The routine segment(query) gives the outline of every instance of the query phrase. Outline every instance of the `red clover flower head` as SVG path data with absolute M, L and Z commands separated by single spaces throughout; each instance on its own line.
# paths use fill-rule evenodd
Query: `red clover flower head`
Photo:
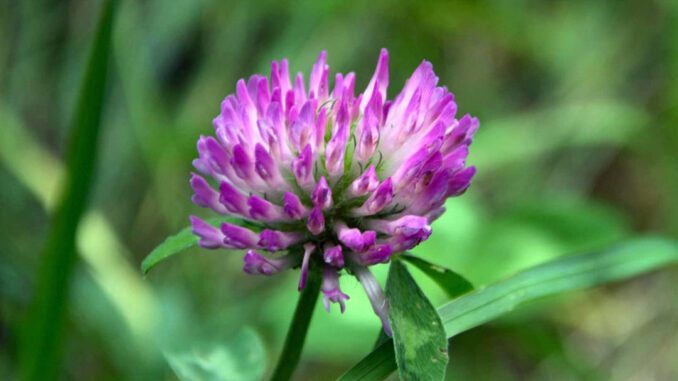
M 290 79 L 287 60 L 272 61 L 270 77 L 256 75 L 238 81 L 235 92 L 222 101 L 220 114 L 213 120 L 215 136 L 201 136 L 197 143 L 199 158 L 192 163 L 200 174 L 192 174 L 193 202 L 219 214 L 243 220 L 241 224 L 227 223 L 214 227 L 195 216 L 191 216 L 192 228 L 203 248 L 246 249 L 243 270 L 250 274 L 271 275 L 290 268 L 301 267 L 299 289 L 304 289 L 310 265 L 322 267 L 324 305 L 329 311 L 330 303 L 338 303 L 342 312 L 349 297 L 339 289 L 339 275 L 343 268 L 358 278 L 388 333 L 387 304 L 381 289 L 367 267 L 388 261 L 393 254 L 411 249 L 431 236 L 431 223 L 443 212 L 446 198 L 461 195 L 469 186 L 476 169 L 465 165 L 472 138 L 479 125 L 478 120 L 468 114 L 457 119 L 455 97 L 444 87 L 439 87 L 431 63 L 422 61 L 394 100 L 388 100 L 389 58 L 387 50 L 382 48 L 375 72 L 363 93 L 355 95 L 355 75 L 336 73 L 332 91 L 329 85 L 330 70 L 323 50 L 312 69 L 309 81 L 305 82 L 301 73 Z

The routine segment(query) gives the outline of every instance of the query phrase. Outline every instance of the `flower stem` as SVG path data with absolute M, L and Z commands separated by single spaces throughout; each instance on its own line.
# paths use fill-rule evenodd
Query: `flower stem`
M 321 282 L 321 277 L 318 269 L 313 265 L 309 272 L 307 282 L 299 298 L 295 311 L 293 319 L 291 323 L 285 340 L 284 347 L 272 376 L 271 380 L 276 381 L 286 381 L 290 379 L 299 362 L 307 333 L 313 314 L 320 290 Z

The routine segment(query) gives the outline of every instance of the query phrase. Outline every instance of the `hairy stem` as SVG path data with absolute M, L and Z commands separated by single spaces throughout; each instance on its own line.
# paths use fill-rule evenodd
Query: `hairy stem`
M 321 283 L 321 277 L 318 269 L 312 266 L 309 272 L 307 282 L 299 298 L 293 318 L 285 340 L 284 347 L 272 376 L 271 380 L 276 381 L 286 381 L 290 379 L 299 362 L 307 333 L 313 314 L 316 303 L 319 295 Z

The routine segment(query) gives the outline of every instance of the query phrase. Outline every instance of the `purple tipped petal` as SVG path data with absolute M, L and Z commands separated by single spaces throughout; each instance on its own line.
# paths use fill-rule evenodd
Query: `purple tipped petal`
M 244 180 L 251 180 L 253 173 L 253 164 L 251 159 L 243 147 L 239 143 L 233 147 L 233 156 L 231 160 L 231 164 L 236 175 L 240 178 Z
M 270 181 L 274 179 L 278 174 L 278 170 L 273 159 L 262 145 L 258 143 L 255 147 L 255 169 L 258 175 L 265 181 Z
M 325 133 L 327 120 L 328 108 L 323 106 L 318 113 L 315 124 L 315 129 L 314 133 L 315 135 L 314 150 L 319 151 L 324 144 Z
M 341 175 L 343 171 L 344 167 L 344 156 L 346 148 L 347 140 L 340 137 L 331 139 L 328 143 L 326 148 L 325 153 L 326 166 L 331 177 L 335 178 Z
M 371 228 L 389 235 L 406 237 L 407 238 L 415 238 L 421 241 L 425 240 L 431 235 L 431 228 L 426 217 L 412 215 L 408 215 L 392 221 L 384 220 L 372 220 L 368 222 L 368 226 Z
M 264 114 L 271 100 L 271 96 L 269 88 L 268 80 L 266 77 L 260 76 L 256 82 L 256 98 L 255 98 L 258 114 Z
M 311 243 L 304 245 L 304 253 L 301 268 L 301 273 L 299 282 L 298 287 L 299 292 L 304 289 L 307 281 L 308 272 L 311 254 L 315 251 L 315 246 Z
M 323 255 L 325 263 L 333 266 L 337 268 L 341 268 L 344 267 L 344 258 L 341 245 L 325 245 Z
M 393 188 L 393 184 L 391 178 L 388 178 L 378 186 L 376 190 L 374 191 L 363 205 L 355 211 L 355 215 L 372 215 L 377 213 L 389 205 L 393 198 L 394 193 Z
M 289 268 L 294 265 L 294 261 L 291 256 L 285 256 L 278 258 L 267 258 L 253 250 L 248 250 L 243 259 L 244 261 L 243 271 L 249 274 L 256 275 L 272 275 Z
M 384 263 L 388 262 L 393 252 L 391 245 L 387 244 L 378 244 L 370 247 L 365 251 L 356 255 L 355 257 L 357 262 L 363 265 L 372 265 L 380 263 Z
M 443 159 L 443 165 L 445 168 L 456 172 L 464 168 L 466 161 L 466 159 L 469 153 L 468 146 L 460 146 L 452 151 L 447 155 Z
M 297 149 L 301 149 L 313 141 L 311 139 L 314 132 L 314 115 L 317 101 L 313 100 L 309 100 L 301 107 L 299 114 L 291 125 L 289 131 L 289 138 Z
M 313 205 L 320 208 L 324 210 L 328 209 L 332 204 L 332 192 L 324 176 L 321 177 L 316 186 L 311 194 L 311 198 Z
M 393 189 L 392 182 L 391 178 L 388 178 L 377 187 L 377 188 L 367 201 L 366 204 L 367 210 L 370 214 L 374 214 L 383 209 L 387 205 L 389 204 L 393 197 Z
M 332 91 L 331 95 L 333 99 L 339 99 L 339 100 L 343 97 L 344 91 L 344 77 L 342 73 L 337 73 L 335 76 L 335 86 L 333 90 Z
M 366 162 L 372 157 L 376 150 L 379 139 L 379 121 L 378 116 L 371 112 L 368 112 L 364 117 L 361 132 L 357 144 L 355 152 L 355 158 L 361 162 Z
M 253 103 L 249 95 L 249 92 L 247 88 L 247 85 L 243 79 L 241 79 L 237 82 L 236 87 L 236 95 L 238 99 L 239 102 L 244 106 L 248 106 L 253 105 Z
M 340 138 L 348 134 L 351 121 L 351 117 L 349 107 L 350 107 L 349 103 L 347 99 L 343 99 L 338 105 L 338 109 L 334 123 L 332 129 L 332 138 Z
M 206 175 L 211 175 L 212 171 L 208 164 L 207 164 L 205 160 L 199 159 L 194 159 L 192 162 L 193 167 L 199 172 Z
M 370 114 L 375 117 L 380 126 L 384 119 L 384 103 L 385 99 L 383 95 L 378 92 L 374 92 L 364 112 L 365 115 Z
M 198 142 L 198 150 L 200 157 L 201 167 L 197 169 L 206 174 L 210 174 L 215 175 L 227 173 L 228 155 L 224 149 L 224 147 L 212 137 L 201 137 Z
M 369 230 L 368 230 L 364 232 L 363 231 L 362 236 L 363 244 L 364 248 L 370 247 L 371 246 L 375 244 L 377 235 L 375 231 Z
M 445 200 L 449 182 L 452 175 L 449 170 L 443 169 L 431 175 L 430 178 L 423 178 L 415 186 L 415 193 L 410 192 L 407 196 L 400 200 L 408 203 L 407 214 L 425 215 L 434 209 L 441 207 Z
M 313 184 L 312 168 L 313 164 L 313 154 L 312 149 L 310 144 L 305 146 L 305 147 L 296 159 L 293 161 L 291 169 L 296 179 L 298 184 L 303 188 L 310 188 Z
M 397 184 L 399 188 L 403 187 L 410 183 L 413 178 L 417 175 L 430 156 L 425 148 L 421 148 L 412 155 L 400 165 L 393 175 L 393 181 Z
M 194 194 L 191 199 L 196 205 L 209 208 L 220 214 L 227 214 L 227 209 L 219 201 L 219 193 L 212 188 L 203 177 L 202 177 L 193 173 L 190 182 L 192 189 L 193 187 Z
M 319 56 L 317 62 L 313 66 L 310 78 L 309 85 L 309 94 L 313 94 L 317 98 L 321 99 L 326 96 L 327 86 L 327 74 L 329 68 L 326 63 L 327 51 L 322 51 Z
M 454 175 L 448 184 L 447 193 L 447 197 L 457 196 L 465 192 L 470 185 L 472 179 L 476 171 L 475 167 L 469 167 L 465 169 Z
M 296 75 L 293 88 L 294 96 L 294 102 L 297 104 L 303 104 L 307 99 L 307 97 L 302 73 L 297 73 L 297 77 Z
M 365 195 L 370 192 L 376 189 L 379 183 L 374 165 L 371 165 L 366 171 L 351 184 L 349 188 L 349 192 L 350 196 L 355 197 L 359 197 Z
M 287 59 L 283 59 L 278 66 L 278 61 L 273 61 L 271 67 L 271 83 L 273 89 L 278 89 L 282 94 L 286 94 L 291 87 L 289 77 L 288 63 Z
M 257 247 L 257 244 L 259 240 L 259 236 L 250 230 L 239 226 L 228 223 L 223 223 L 221 226 L 221 230 L 224 236 L 223 242 L 227 247 L 241 249 Z
M 353 100 L 354 98 L 355 80 L 355 75 L 352 71 L 345 76 L 343 81 L 344 87 L 344 89 L 343 98 L 349 100 Z
M 224 236 L 219 229 L 207 223 L 201 219 L 195 216 L 190 216 L 193 234 L 199 237 L 199 245 L 204 248 L 213 249 L 225 247 L 223 240 Z
M 337 232 L 339 240 L 345 245 L 352 250 L 357 251 L 361 251 L 364 247 L 362 236 L 362 234 L 359 229 L 355 228 L 350 229 L 344 226 L 344 227 L 339 228 Z M 340 226 L 338 224 L 334 226 Z
M 391 238 L 386 241 L 391 247 L 394 252 L 399 252 L 411 249 L 423 241 L 428 239 L 432 231 L 429 220 L 425 217 L 419 216 L 413 216 L 405 216 L 393 221 L 373 221 L 370 226 L 376 229 L 392 236 Z
M 289 90 L 285 95 L 284 99 L 285 109 L 285 116 L 288 121 L 294 121 L 298 113 L 298 108 L 304 102 L 298 102 L 299 106 L 295 104 L 295 95 L 293 90 Z
M 220 185 L 220 191 L 219 200 L 222 205 L 229 211 L 233 213 L 237 213 L 243 215 L 247 215 L 247 202 L 245 196 L 240 193 L 234 186 L 226 182 L 222 182 Z
M 323 71 L 318 89 L 318 91 L 316 95 L 317 99 L 323 100 L 327 98 L 328 97 L 329 89 L 329 66 L 325 66 L 325 68 Z
M 354 266 L 353 271 L 365 290 L 367 294 L 375 314 L 377 314 L 381 320 L 384 331 L 389 337 L 392 336 L 392 332 L 388 318 L 388 303 L 379 284 L 376 279 L 367 267 L 359 266 Z
M 390 245 L 392 252 L 401 252 L 412 249 L 418 245 L 422 240 L 415 237 L 394 236 L 390 238 L 385 240 L 384 239 L 384 244 Z
M 253 195 L 248 198 L 247 203 L 249 207 L 249 214 L 252 219 L 270 222 L 285 220 L 286 218 L 283 214 L 282 208 L 262 198 Z
M 286 249 L 290 246 L 300 242 L 303 238 L 303 234 L 291 232 L 284 232 L 265 229 L 259 235 L 259 239 L 258 246 L 269 251 L 277 251 Z
M 349 228 L 342 222 L 337 222 L 335 225 L 335 231 L 340 241 L 350 249 L 357 252 L 361 252 L 375 243 L 376 239 L 376 232 L 372 231 L 361 232 L 358 228 Z
M 444 124 L 440 123 L 436 123 L 424 137 L 419 141 L 419 145 L 427 149 L 427 153 L 431 154 L 440 150 L 444 142 L 445 132 L 445 128 Z
M 314 207 L 311 212 L 308 218 L 307 227 L 310 232 L 314 235 L 318 235 L 322 233 L 325 229 L 325 225 L 324 216 L 321 208 L 317 207 Z
M 336 269 L 326 265 L 323 272 L 323 280 L 321 288 L 323 295 L 323 303 L 326 310 L 330 313 L 330 302 L 335 303 L 339 303 L 341 313 L 344 313 L 345 309 L 345 300 L 351 299 L 339 289 L 339 275 Z
M 301 202 L 298 196 L 290 192 L 286 192 L 284 195 L 283 206 L 283 211 L 289 218 L 294 219 L 299 219 L 304 217 L 308 215 L 308 210 Z
M 363 96 L 363 100 L 364 104 L 361 105 L 361 109 L 364 110 L 367 103 L 370 99 L 374 91 L 380 92 L 382 99 L 386 99 L 386 91 L 389 81 L 389 57 L 387 49 L 382 49 L 379 58 L 375 72 L 367 87 Z
M 332 179 L 333 178 L 337 177 L 343 173 L 344 167 L 344 156 L 349 136 L 350 120 L 348 108 L 346 102 L 341 102 L 337 116 L 331 139 L 327 144 L 325 151 L 325 156 L 326 168 Z
M 478 119 L 466 114 L 455 124 L 449 133 L 448 133 L 442 148 L 443 153 L 449 152 L 461 145 L 470 145 L 474 134 L 477 130 L 479 126 L 479 122 Z

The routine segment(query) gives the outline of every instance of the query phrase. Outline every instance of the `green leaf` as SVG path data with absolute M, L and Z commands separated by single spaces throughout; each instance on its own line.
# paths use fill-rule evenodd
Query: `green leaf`
M 175 254 L 177 254 L 198 244 L 199 238 L 192 233 L 192 229 L 190 226 L 184 228 L 176 234 L 168 237 L 151 252 L 141 263 L 141 272 L 145 275 L 160 262 L 169 257 Z M 214 223 L 210 222 L 211 225 L 215 225 Z
M 188 226 L 181 230 L 176 234 L 168 237 L 160 244 L 142 261 L 141 268 L 142 273 L 145 275 L 154 267 L 159 263 L 169 257 L 179 253 L 195 246 L 198 244 L 199 238 L 193 234 L 191 226 Z M 227 221 L 231 223 L 237 224 L 239 220 L 233 219 L 226 219 L 222 218 L 216 218 L 205 220 L 209 224 L 216 227 Z
M 447 352 L 448 344 L 440 317 L 435 308 L 417 285 L 405 266 L 401 261 L 396 260 L 391 263 L 386 290 L 389 303 L 389 318 L 393 334 L 393 340 L 400 378 L 404 380 L 440 380 L 444 379 L 448 356 Z
M 444 290 L 448 296 L 452 299 L 469 292 L 473 290 L 474 286 L 466 279 L 462 276 L 446 268 L 429 262 L 421 258 L 408 253 L 406 253 L 399 256 L 404 260 L 413 265 L 423 272 L 439 285 Z
M 35 299 L 32 304 L 22 331 L 20 353 L 20 380 L 44 380 L 59 379 L 59 375 L 65 318 L 67 314 L 71 279 L 78 260 L 76 249 L 76 234 L 81 217 L 86 208 L 95 173 L 97 147 L 105 96 L 108 90 L 107 79 L 114 14 L 118 1 L 109 0 L 102 3 L 81 86 L 79 91 L 66 151 L 67 173 L 62 193 L 55 209 L 45 247 L 42 253 L 36 282 Z
M 173 371 L 181 381 L 255 381 L 260 380 L 265 370 L 266 356 L 264 345 L 258 335 L 251 329 L 243 329 L 228 338 L 214 338 L 189 347 L 179 351 L 165 352 L 165 357 Z
M 447 303 L 438 309 L 448 338 L 488 322 L 503 315 L 528 302 L 551 295 L 621 280 L 670 265 L 678 263 L 678 244 L 672 240 L 656 238 L 640 238 L 603 251 L 557 259 L 521 272 L 512 277 L 475 291 Z M 388 355 L 388 346 L 386 342 L 371 353 L 340 378 L 341 381 L 360 380 L 380 380 L 397 368 L 393 357 Z

